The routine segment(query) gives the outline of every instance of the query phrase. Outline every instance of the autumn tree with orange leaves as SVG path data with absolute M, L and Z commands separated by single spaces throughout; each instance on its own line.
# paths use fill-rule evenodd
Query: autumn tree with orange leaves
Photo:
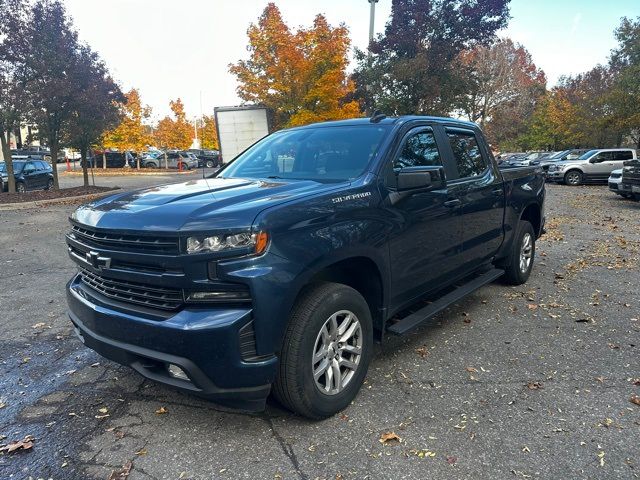
M 125 94 L 126 99 L 125 103 L 121 105 L 122 115 L 122 120 L 118 126 L 103 135 L 101 143 L 103 148 L 113 148 L 122 151 L 128 151 L 141 152 L 151 143 L 151 139 L 148 133 L 148 128 L 145 124 L 149 118 L 152 110 L 149 106 L 143 105 L 139 93 L 137 89 L 132 89 Z M 106 160 L 103 156 L 103 167 L 106 168 Z M 136 168 L 140 168 L 139 161 Z
M 307 124 L 313 122 L 349 118 L 361 116 L 358 102 L 347 100 L 354 92 L 355 86 L 346 74 L 350 44 L 349 32 L 344 23 L 334 29 L 323 15 L 316 15 L 312 28 L 301 28 L 294 32 L 287 26 L 275 4 L 269 3 L 256 24 L 252 24 L 248 30 L 249 43 L 251 54 L 249 60 L 242 60 L 230 66 L 230 72 L 237 77 L 239 84 L 236 92 L 243 101 L 262 105 L 271 109 L 274 115 L 274 127 L 279 128 Z
M 193 140 L 193 127 L 186 118 L 186 114 L 184 110 L 184 105 L 180 98 L 169 102 L 173 116 L 166 116 L 159 122 L 154 135 L 158 145 L 164 148 L 182 150 L 189 148 Z

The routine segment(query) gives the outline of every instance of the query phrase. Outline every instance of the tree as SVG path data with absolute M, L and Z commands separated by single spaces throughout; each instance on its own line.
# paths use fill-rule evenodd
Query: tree
M 88 187 L 87 154 L 92 145 L 100 141 L 103 134 L 107 129 L 114 128 L 121 121 L 119 105 L 125 103 L 125 98 L 120 89 L 109 74 L 104 64 L 88 46 L 83 46 L 80 51 L 78 64 L 73 74 L 77 89 L 72 116 L 69 123 L 68 136 L 69 144 L 80 151 L 83 170 L 84 185 Z
M 24 117 L 27 98 L 25 93 L 29 77 L 21 61 L 25 54 L 24 32 L 26 27 L 26 6 L 22 0 L 0 0 L 0 10 L 3 19 L 0 23 L 0 144 L 8 176 L 8 192 L 15 192 L 15 178 L 13 172 L 13 165 L 10 147 L 11 134 L 19 129 L 21 121 Z
M 456 100 L 464 90 L 464 77 L 466 73 L 458 70 L 456 60 L 461 51 L 489 42 L 494 38 L 495 32 L 506 25 L 508 18 L 508 0 L 393 0 L 391 18 L 386 26 L 384 34 L 371 43 L 368 52 L 356 51 L 357 66 L 353 77 L 358 85 L 357 96 L 368 111 L 379 109 L 389 114 L 425 113 L 447 115 L 454 109 Z
M 640 102 L 640 16 L 634 21 L 625 17 L 621 22 L 615 33 L 619 46 L 611 52 L 610 67 L 616 75 L 609 98 L 613 112 L 613 117 L 615 124 L 633 138 L 636 148 L 640 148 L 640 110 L 638 106 Z
M 537 98 L 544 93 L 546 86 L 546 78 L 544 72 L 536 67 L 529 53 L 523 46 L 515 44 L 508 38 L 498 40 L 491 45 L 482 45 L 470 50 L 463 51 L 459 58 L 460 66 L 467 74 L 465 93 L 460 97 L 460 108 L 471 121 L 479 123 L 481 127 L 486 128 L 489 122 L 498 121 L 511 111 L 518 111 L 520 117 L 516 119 L 520 125 L 525 124 L 533 110 Z M 493 132 L 498 137 L 502 136 L 494 127 Z M 530 114 L 522 116 L 526 112 Z
M 331 27 L 324 16 L 316 15 L 312 28 L 300 28 L 295 33 L 286 25 L 278 8 L 273 3 L 269 3 L 260 17 L 258 23 L 250 25 L 248 32 L 251 57 L 230 66 L 230 72 L 237 77 L 239 84 L 237 91 L 243 101 L 264 105 L 273 111 L 275 128 L 304 124 L 319 121 L 348 118 L 360 115 L 358 103 L 349 99 L 355 91 L 354 85 L 346 76 L 350 43 L 347 26 Z
M 219 150 L 219 145 L 217 131 L 214 116 L 208 116 L 204 115 L 202 119 L 200 134 L 201 138 L 200 139 L 202 148 L 204 149 Z
M 34 80 L 28 83 L 26 91 L 29 111 L 28 118 L 37 125 L 39 138 L 45 141 L 50 148 L 52 161 L 55 164 L 62 136 L 72 114 L 76 94 L 73 73 L 78 63 L 78 46 L 77 36 L 62 4 L 59 0 L 37 0 L 31 8 L 29 20 L 25 26 L 25 43 L 28 47 L 23 60 L 27 75 Z M 59 188 L 57 169 L 53 167 L 54 188 Z
M 184 110 L 184 106 L 180 98 L 169 102 L 173 116 L 167 116 L 160 121 L 155 131 L 155 137 L 158 144 L 164 148 L 183 150 L 188 149 L 193 141 L 194 132 L 193 127 L 190 122 L 186 119 L 186 114 Z
M 148 120 L 151 114 L 151 107 L 143 105 L 139 93 L 137 89 L 132 89 L 125 94 L 125 102 L 120 104 L 120 115 L 121 121 L 116 127 L 104 133 L 102 137 L 101 144 L 103 148 L 113 148 L 123 152 L 128 151 L 141 152 L 152 142 L 144 122 Z M 137 168 L 140 168 L 139 158 L 138 156 Z

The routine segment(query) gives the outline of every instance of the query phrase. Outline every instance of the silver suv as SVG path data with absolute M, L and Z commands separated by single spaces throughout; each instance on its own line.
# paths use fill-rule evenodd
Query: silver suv
M 576 159 L 557 162 L 548 168 L 548 180 L 569 185 L 580 185 L 584 183 L 594 183 L 599 182 L 606 183 L 611 172 L 614 170 L 622 168 L 624 161 L 638 158 L 635 150 L 631 149 L 621 149 L 596 149 L 588 151 Z

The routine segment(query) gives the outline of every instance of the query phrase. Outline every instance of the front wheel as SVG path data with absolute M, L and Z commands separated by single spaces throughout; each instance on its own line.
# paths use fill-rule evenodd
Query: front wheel
M 207 160 L 205 164 L 207 168 L 213 168 L 215 166 L 215 162 L 212 160 Z
M 530 275 L 533 265 L 535 254 L 535 242 L 536 236 L 533 227 L 529 221 L 520 221 L 514 237 L 511 251 L 509 264 L 505 270 L 505 278 L 506 282 L 512 285 L 520 285 L 526 282 Z
M 367 303 L 359 292 L 345 285 L 333 283 L 321 283 L 304 292 L 292 311 L 284 338 L 278 374 L 274 386 L 274 394 L 283 406 L 303 416 L 313 419 L 321 419 L 335 414 L 348 406 L 357 394 L 364 380 L 372 354 L 373 340 L 371 314 Z
M 576 170 L 571 170 L 565 174 L 564 179 L 565 184 L 573 186 L 577 186 L 582 184 L 583 182 L 583 175 L 580 171 Z
M 51 190 L 53 188 L 54 184 L 54 183 L 53 179 L 48 179 L 47 184 L 45 188 L 45 190 Z

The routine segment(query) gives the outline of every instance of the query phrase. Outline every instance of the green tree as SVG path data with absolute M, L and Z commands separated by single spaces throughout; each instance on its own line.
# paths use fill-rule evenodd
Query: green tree
M 125 98 L 120 89 L 111 77 L 104 64 L 88 46 L 84 46 L 80 49 L 78 65 L 73 73 L 74 79 L 77 83 L 77 92 L 74 102 L 74 106 L 68 129 L 68 144 L 79 150 L 82 161 L 84 185 L 88 187 L 87 154 L 91 146 L 99 142 L 105 131 L 116 126 L 121 121 L 119 105 L 125 103 Z
M 456 60 L 460 52 L 488 42 L 494 38 L 495 32 L 507 25 L 509 0 L 393 0 L 391 18 L 386 26 L 384 34 L 371 43 L 368 52 L 356 51 L 357 67 L 353 76 L 358 87 L 357 96 L 368 111 L 379 109 L 389 114 L 425 113 L 430 114 L 448 114 L 455 109 L 456 101 L 464 91 L 466 72 L 460 71 Z

